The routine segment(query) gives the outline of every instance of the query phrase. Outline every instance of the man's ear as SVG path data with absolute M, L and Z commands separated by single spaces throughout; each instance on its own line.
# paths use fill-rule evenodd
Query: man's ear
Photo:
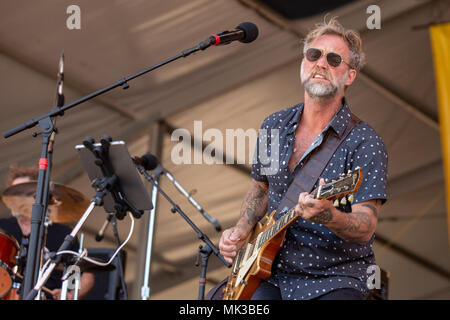
M 347 80 L 345 84 L 346 87 L 352 84 L 356 77 L 357 71 L 353 69 L 350 69 L 349 71 Z

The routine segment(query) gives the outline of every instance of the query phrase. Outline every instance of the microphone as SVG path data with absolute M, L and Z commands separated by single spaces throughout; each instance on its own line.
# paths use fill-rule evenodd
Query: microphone
M 204 209 L 195 201 L 189 193 L 185 191 L 181 185 L 177 182 L 170 172 L 163 168 L 160 164 L 157 157 L 149 153 L 147 153 L 141 157 L 136 157 L 132 158 L 133 162 L 137 165 L 142 166 L 145 170 L 150 171 L 159 168 L 172 182 L 183 195 L 187 197 L 187 198 L 191 203 L 204 217 L 207 220 L 214 226 L 217 232 L 220 232 L 222 229 L 217 219 L 212 217 L 208 215 Z
M 243 22 L 237 26 L 235 30 L 224 31 L 220 32 L 209 37 L 204 41 L 199 44 L 199 49 L 204 50 L 212 45 L 225 45 L 237 40 L 243 43 L 249 43 L 255 40 L 258 36 L 258 29 L 256 25 L 250 22 Z
M 142 166 L 145 170 L 149 171 L 153 170 L 158 166 L 159 162 L 156 156 L 153 155 L 149 153 L 147 153 L 142 156 L 143 157 L 135 157 L 132 159 L 135 164 L 138 165 Z

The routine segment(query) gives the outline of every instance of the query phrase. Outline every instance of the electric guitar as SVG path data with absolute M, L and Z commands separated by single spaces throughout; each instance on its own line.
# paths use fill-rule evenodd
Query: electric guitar
M 274 258 L 281 247 L 288 227 L 294 223 L 299 217 L 295 212 L 295 208 L 291 208 L 276 220 L 274 220 L 275 210 L 262 222 L 258 222 L 253 231 L 246 240 L 247 242 L 237 254 L 233 262 L 231 272 L 228 278 L 228 282 L 223 290 L 224 293 L 223 300 L 249 300 L 256 290 L 261 280 L 268 278 L 271 274 L 271 269 Z M 318 187 L 310 193 L 317 199 L 323 199 L 334 200 L 334 206 L 345 205 L 348 201 L 353 203 L 353 193 L 357 192 L 362 180 L 362 169 L 358 167 L 354 172 L 343 173 L 338 179 Z

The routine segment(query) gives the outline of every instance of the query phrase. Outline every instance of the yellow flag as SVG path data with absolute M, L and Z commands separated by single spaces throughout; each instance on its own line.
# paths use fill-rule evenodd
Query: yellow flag
M 433 56 L 435 76 L 437 91 L 437 95 L 442 148 L 443 162 L 446 185 L 447 213 L 448 222 L 449 240 L 450 242 L 450 23 L 443 24 L 435 25 L 430 26 L 430 33 Z

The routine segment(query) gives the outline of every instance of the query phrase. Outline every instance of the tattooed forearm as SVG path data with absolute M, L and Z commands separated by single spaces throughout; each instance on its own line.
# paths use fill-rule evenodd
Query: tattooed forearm
M 309 220 L 312 222 L 316 223 L 325 224 L 331 221 L 333 217 L 331 209 L 325 208 L 327 209 L 325 209 L 316 215 L 310 218 Z
M 343 219 L 339 226 L 334 228 L 335 233 L 342 238 L 348 241 L 362 243 L 368 242 L 368 236 L 373 233 L 373 226 L 372 219 L 371 215 L 367 212 L 361 211 L 357 211 L 351 213 L 343 214 Z
M 268 190 L 257 183 L 253 183 L 247 194 L 242 206 L 241 211 L 241 216 L 247 218 L 248 225 L 252 226 L 256 224 L 266 213 L 267 207 L 268 194 Z
M 370 229 L 372 223 L 371 220 L 370 216 L 365 212 L 353 212 L 355 213 L 351 213 L 347 214 L 347 220 L 343 228 L 343 231 L 355 232 L 359 232 L 363 229 L 365 230 Z

